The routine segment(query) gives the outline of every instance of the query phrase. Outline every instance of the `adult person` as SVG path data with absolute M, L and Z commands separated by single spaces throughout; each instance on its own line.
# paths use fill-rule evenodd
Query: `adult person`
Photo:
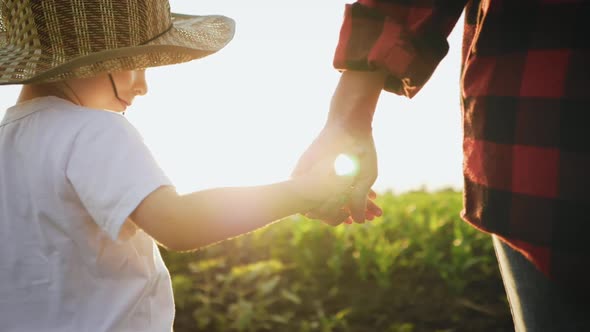
M 460 213 L 463 219 L 481 231 L 491 233 L 517 331 L 580 331 L 589 329 L 588 306 L 581 304 L 579 293 L 589 294 L 590 247 L 586 243 L 590 222 L 587 210 L 590 206 L 590 140 L 586 134 L 590 107 L 590 39 L 585 34 L 589 27 L 590 2 L 581 0 L 527 1 L 475 0 L 416 1 L 400 0 L 360 0 L 347 5 L 333 64 L 342 74 L 334 92 L 327 121 L 322 131 L 301 158 L 294 172 L 306 170 L 320 156 L 330 155 L 345 147 L 340 135 L 353 134 L 364 153 L 359 155 L 360 171 L 348 208 L 355 222 L 364 222 L 368 193 L 377 176 L 376 154 L 371 129 L 376 104 L 382 90 L 411 98 L 419 92 L 448 51 L 447 37 L 462 14 L 465 13 L 461 68 L 461 99 L 463 131 L 464 210 Z M 329 202 L 311 215 L 335 223 L 342 219 L 342 208 Z

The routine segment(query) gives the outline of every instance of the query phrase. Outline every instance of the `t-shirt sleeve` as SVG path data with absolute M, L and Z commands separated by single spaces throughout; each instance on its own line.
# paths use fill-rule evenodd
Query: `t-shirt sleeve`
M 114 113 L 104 112 L 104 114 L 93 114 L 93 118 L 79 132 L 73 143 L 66 168 L 66 175 L 77 194 L 81 202 L 98 226 L 109 235 L 111 239 L 116 240 L 123 224 L 129 216 L 146 196 L 161 186 L 171 185 L 170 181 L 156 162 L 152 154 L 137 131 L 123 116 Z

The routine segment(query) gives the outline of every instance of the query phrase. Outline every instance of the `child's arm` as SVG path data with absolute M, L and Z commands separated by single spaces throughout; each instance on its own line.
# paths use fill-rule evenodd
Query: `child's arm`
M 352 177 L 335 176 L 331 163 L 325 163 L 308 174 L 283 182 L 260 186 L 225 188 L 218 188 L 196 192 L 180 196 L 173 187 L 162 187 L 149 194 L 130 216 L 135 223 L 158 242 L 171 250 L 182 251 L 192 250 L 257 229 L 282 218 L 298 213 L 304 213 L 315 207 L 320 203 L 337 195 L 344 195 L 349 189 L 352 183 Z

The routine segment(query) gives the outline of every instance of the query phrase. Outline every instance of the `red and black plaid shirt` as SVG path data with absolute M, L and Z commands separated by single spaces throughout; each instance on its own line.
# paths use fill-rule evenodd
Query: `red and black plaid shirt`
M 590 165 L 590 38 L 586 32 L 590 26 L 590 1 L 580 0 L 415 0 L 361 0 L 347 6 L 334 61 L 335 68 L 342 70 L 365 70 L 384 69 L 390 73 L 384 89 L 411 98 L 422 88 L 448 50 L 447 38 L 460 16 L 465 11 L 462 62 L 461 90 L 464 136 L 464 209 L 461 217 L 480 230 L 496 234 L 525 254 L 543 272 L 554 280 L 581 287 L 589 285 L 590 229 Z

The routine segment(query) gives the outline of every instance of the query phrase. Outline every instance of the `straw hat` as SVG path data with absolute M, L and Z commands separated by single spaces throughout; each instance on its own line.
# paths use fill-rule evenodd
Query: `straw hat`
M 168 0 L 0 0 L 0 85 L 49 82 L 74 77 L 92 77 L 99 73 L 138 69 L 184 62 L 210 55 L 221 49 L 234 37 L 234 20 L 223 16 L 192 16 L 171 13 Z

